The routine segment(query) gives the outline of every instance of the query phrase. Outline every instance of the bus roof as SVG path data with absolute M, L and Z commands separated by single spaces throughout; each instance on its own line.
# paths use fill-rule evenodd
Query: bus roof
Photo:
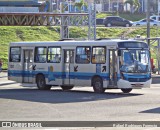
M 109 40 L 100 40 L 94 41 L 94 40 L 78 41 L 73 40 L 65 41 L 37 41 L 33 42 L 35 41 L 31 42 L 14 42 L 10 43 L 10 46 L 44 46 L 42 45 L 47 46 L 69 46 L 67 45 L 74 46 L 86 46 L 93 45 L 104 46 L 104 44 L 107 45 L 113 45 L 117 46 L 117 43 L 122 42 L 139 42 L 141 41 L 131 40 L 124 40 L 116 39 L 113 39 Z

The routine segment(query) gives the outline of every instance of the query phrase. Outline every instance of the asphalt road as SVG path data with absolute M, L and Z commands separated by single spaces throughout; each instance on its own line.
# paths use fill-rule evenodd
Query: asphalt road
M 98 94 L 94 93 L 91 87 L 77 87 L 70 91 L 62 91 L 60 87 L 53 88 L 49 91 L 42 91 L 36 89 L 35 85 L 26 84 L 22 84 L 16 83 L 12 81 L 8 81 L 7 78 L 6 73 L 0 73 L 0 121 L 160 121 L 160 84 L 158 81 L 158 76 L 151 88 L 139 89 L 134 90 L 129 94 L 125 94 L 120 91 L 122 90 L 108 90 L 103 94 Z
M 40 121 L 42 120 L 47 121 L 51 120 L 64 121 L 76 120 L 77 121 L 86 121 L 86 120 L 90 121 L 95 120 L 93 121 L 108 120 L 112 121 L 116 120 L 119 121 L 124 120 L 128 121 L 129 120 L 156 120 L 160 121 L 160 84 L 152 84 L 151 88 L 139 89 L 134 90 L 129 94 L 124 94 L 119 90 L 108 90 L 103 94 L 97 94 L 93 92 L 92 88 L 88 87 L 77 87 L 70 91 L 62 91 L 60 87 L 53 88 L 49 91 L 41 91 L 36 89 L 35 85 L 25 84 L 21 84 L 7 81 L 7 77 L 1 73 L 0 80 L 1 85 L 0 90 L 0 120 L 31 120 Z

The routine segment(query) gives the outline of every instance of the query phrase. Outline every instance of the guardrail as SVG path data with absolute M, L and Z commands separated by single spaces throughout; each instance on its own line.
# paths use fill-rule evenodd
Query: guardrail
M 31 12 L 33 13 L 24 12 L 18 13 L 20 12 L 12 12 L 14 13 L 8 12 L 0 12 L 0 26 L 58 26 L 56 25 L 66 26 L 66 22 L 62 20 L 62 18 L 67 17 L 69 21 L 67 24 L 69 26 L 78 26 L 76 25 L 83 26 L 87 26 L 89 25 L 85 24 L 85 21 L 88 21 L 89 17 L 89 14 L 87 13 L 58 13 L 60 14 L 55 13 L 51 13 L 47 12 L 48 13 L 42 12 L 37 12 L 39 13 Z

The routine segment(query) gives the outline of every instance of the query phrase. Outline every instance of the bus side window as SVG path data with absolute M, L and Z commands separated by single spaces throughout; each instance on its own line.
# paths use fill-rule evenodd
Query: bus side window
M 76 63 L 79 63 L 80 59 L 80 55 L 76 55 Z
M 106 48 L 101 46 L 97 47 L 99 46 L 95 47 L 93 47 L 92 50 L 92 63 L 98 63 L 102 64 L 106 62 Z
M 47 61 L 50 63 L 60 63 L 61 61 L 61 48 L 59 47 L 48 47 L 48 57 Z
M 47 48 L 45 47 L 36 47 L 35 50 L 35 62 L 44 63 L 46 62 L 46 58 Z
M 21 48 L 19 47 L 11 47 L 10 50 L 10 60 L 9 58 L 10 62 L 20 62 L 21 60 Z
M 90 57 L 91 51 L 90 47 L 86 46 L 82 47 L 83 46 L 79 46 L 78 48 L 77 46 L 76 53 L 76 63 L 85 64 L 89 64 L 90 62 Z
M 92 57 L 92 63 L 96 63 L 96 59 L 94 54 Z
M 46 56 L 44 55 L 40 55 L 39 62 L 44 63 L 42 62 L 46 62 Z
M 36 57 L 35 60 L 35 62 L 38 62 L 39 60 L 39 55 L 34 56 Z

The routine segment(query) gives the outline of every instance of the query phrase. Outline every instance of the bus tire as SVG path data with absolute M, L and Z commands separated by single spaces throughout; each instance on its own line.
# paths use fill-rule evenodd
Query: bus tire
M 39 90 L 51 90 L 49 89 L 53 86 L 47 85 L 46 84 L 45 77 L 42 75 L 38 75 L 36 79 L 37 86 Z
M 65 91 L 66 90 L 70 90 L 75 86 L 63 86 L 62 84 L 61 88 L 63 88 L 61 89 Z
M 105 89 L 103 87 L 103 82 L 101 78 L 99 77 L 95 77 L 93 80 L 93 88 L 94 92 L 99 93 L 104 93 Z
M 120 89 L 124 92 L 122 93 L 128 93 L 132 91 L 132 88 L 127 88 L 125 89 Z

